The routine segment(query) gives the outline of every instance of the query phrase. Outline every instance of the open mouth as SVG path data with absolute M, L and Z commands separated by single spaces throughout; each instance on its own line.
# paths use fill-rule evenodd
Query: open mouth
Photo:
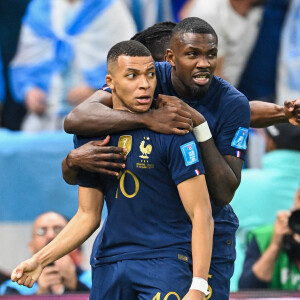
M 149 95 L 145 95 L 145 96 L 136 97 L 137 101 L 142 104 L 146 104 L 150 102 L 152 99 Z
M 196 73 L 198 74 L 193 75 L 193 79 L 196 84 L 200 85 L 204 85 L 208 83 L 210 79 L 210 75 L 206 73 L 205 74 L 201 73 Z

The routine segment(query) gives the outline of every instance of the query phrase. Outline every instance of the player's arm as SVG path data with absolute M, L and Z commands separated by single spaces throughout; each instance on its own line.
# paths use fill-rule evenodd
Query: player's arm
M 217 206 L 223 206 L 229 204 L 233 198 L 234 194 L 240 183 L 241 179 L 241 172 L 243 165 L 244 161 L 242 159 L 229 155 L 222 155 L 217 148 L 213 139 L 211 138 L 204 142 L 198 142 L 200 148 L 203 162 L 206 172 L 206 179 L 209 192 L 214 201 Z
M 99 227 L 101 219 L 101 214 L 103 206 L 103 194 L 100 189 L 92 188 L 79 187 L 78 197 L 79 201 L 78 211 L 75 215 L 58 235 L 56 238 L 29 259 L 23 262 L 16 267 L 11 274 L 12 281 L 17 281 L 18 284 L 32 287 L 34 283 L 40 275 L 44 267 L 65 255 L 79 246 Z
M 275 104 L 261 101 L 249 101 L 251 112 L 251 124 L 250 122 L 251 127 L 260 128 L 265 127 L 279 123 L 284 123 L 289 122 L 294 125 L 300 125 L 300 98 L 292 101 L 287 99 L 284 103 L 284 106 L 280 106 Z
M 192 130 L 192 123 L 190 114 L 184 110 L 180 110 L 176 107 L 168 106 L 162 108 L 158 110 L 149 110 L 148 112 L 139 114 L 133 114 L 129 112 L 116 110 L 111 109 L 111 94 L 102 90 L 96 92 L 89 98 L 74 108 L 67 116 L 64 123 L 64 128 L 66 132 L 75 134 L 93 136 L 105 135 L 111 133 L 140 128 L 148 128 L 154 131 L 169 134 L 185 134 Z
M 202 278 L 207 282 L 212 252 L 212 247 L 214 224 L 208 192 L 204 175 L 200 175 L 191 178 L 180 183 L 177 186 L 183 205 L 192 222 L 192 246 L 193 268 L 193 278 Z M 205 294 L 197 290 L 191 289 L 184 299 L 205 299 Z

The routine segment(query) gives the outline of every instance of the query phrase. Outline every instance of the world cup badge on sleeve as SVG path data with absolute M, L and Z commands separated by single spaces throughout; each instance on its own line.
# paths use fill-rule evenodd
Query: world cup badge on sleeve
M 119 137 L 118 146 L 119 147 L 126 149 L 125 156 L 127 156 L 131 150 L 132 146 L 132 136 L 130 135 L 124 135 Z
M 246 150 L 247 148 L 247 144 L 248 130 L 247 128 L 239 127 L 239 128 L 236 133 L 232 141 L 231 146 L 238 149 Z

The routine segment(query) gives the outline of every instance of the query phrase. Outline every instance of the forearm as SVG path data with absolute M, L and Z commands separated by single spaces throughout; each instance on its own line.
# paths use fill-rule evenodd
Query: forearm
M 256 128 L 261 128 L 266 127 L 279 123 L 284 123 L 288 122 L 288 118 L 287 120 L 284 110 L 284 107 L 271 103 L 260 101 L 250 101 L 249 104 L 250 104 L 251 114 L 251 119 L 250 126 Z
M 69 113 L 64 122 L 64 130 L 68 133 L 91 136 L 96 136 L 123 131 L 138 128 L 145 127 L 144 122 L 146 117 L 142 114 L 133 114 L 129 112 L 114 110 L 111 107 L 111 94 L 101 90 L 96 92 L 89 98 L 77 106 Z
M 210 214 L 204 210 L 202 210 L 195 214 L 193 219 L 192 242 L 193 271 L 193 277 L 199 277 L 207 280 L 208 276 L 211 259 L 212 251 L 213 236 L 214 226 L 214 222 Z
M 79 210 L 57 237 L 41 250 L 34 255 L 38 262 L 44 267 L 49 264 L 62 257 L 78 247 L 97 229 L 100 223 L 100 218 L 92 214 L 84 212 Z
M 274 266 L 278 256 L 280 249 L 280 247 L 274 244 L 270 244 L 270 245 L 267 249 L 262 255 L 257 262 L 253 265 L 252 270 L 254 275 L 260 280 L 266 282 L 270 282 L 272 278 Z
M 233 198 L 235 192 L 239 185 L 240 181 L 240 175 L 237 171 L 237 174 L 236 174 L 225 159 L 220 153 L 215 144 L 212 138 L 204 142 L 199 143 L 202 158 L 203 162 L 206 172 L 206 181 L 209 193 L 214 202 L 218 206 L 223 206 L 229 204 Z

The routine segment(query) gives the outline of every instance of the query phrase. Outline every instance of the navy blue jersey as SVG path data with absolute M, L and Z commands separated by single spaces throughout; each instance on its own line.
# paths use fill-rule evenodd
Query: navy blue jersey
M 191 262 L 191 236 L 192 224 L 182 204 L 177 188 L 177 184 L 199 174 L 203 174 L 204 172 L 198 145 L 191 133 L 181 136 L 159 134 L 146 129 L 139 129 L 120 134 L 111 135 L 110 145 L 122 147 L 127 149 L 126 169 L 122 171 L 119 178 L 81 171 L 79 175 L 79 185 L 87 187 L 101 187 L 104 193 L 108 211 L 108 215 L 104 227 L 97 238 L 93 250 L 94 257 L 90 261 L 95 265 L 129 259 L 163 258 L 174 257 Z M 91 140 L 74 136 L 75 148 Z
M 203 114 L 207 121 L 215 143 L 219 151 L 223 155 L 232 155 L 244 159 L 247 146 L 248 129 L 250 124 L 250 108 L 247 98 L 230 84 L 221 78 L 214 76 L 208 91 L 205 96 L 200 99 L 190 100 L 182 99 L 189 105 Z M 229 204 L 222 208 L 214 206 L 213 200 L 212 203 L 213 214 L 215 225 L 212 258 L 222 258 L 235 259 L 235 233 L 238 227 L 238 220 Z M 157 87 L 155 93 L 156 98 L 158 94 L 162 94 L 179 97 L 176 93 L 172 85 L 171 78 L 171 64 L 164 62 L 160 63 L 155 63 L 157 80 Z

